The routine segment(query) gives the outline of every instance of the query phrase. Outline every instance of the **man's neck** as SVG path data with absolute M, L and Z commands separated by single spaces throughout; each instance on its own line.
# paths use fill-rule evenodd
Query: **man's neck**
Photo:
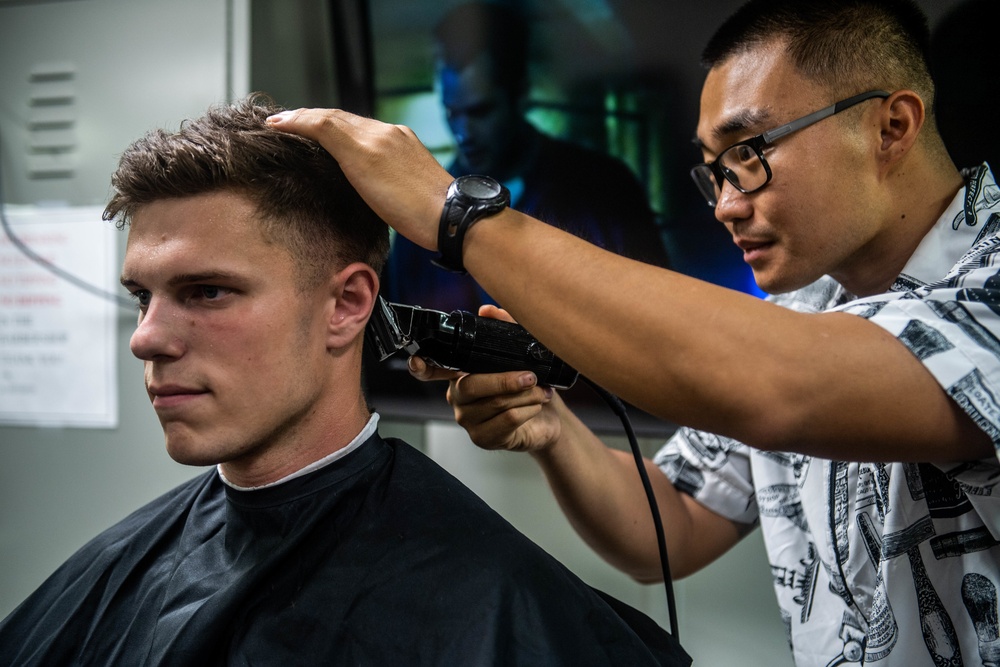
M 233 488 L 240 490 L 254 490 L 276 486 L 291 480 L 308 474 L 340 459 L 361 447 L 376 431 L 379 418 L 378 413 L 373 413 L 365 425 L 354 439 L 346 445 L 319 459 L 275 481 L 256 486 L 243 486 L 235 483 L 227 476 L 222 463 L 218 467 L 218 472 L 224 483 Z
M 371 416 L 363 396 L 359 391 L 357 399 L 349 401 L 342 398 L 327 399 L 327 404 L 314 407 L 311 412 L 280 432 L 272 435 L 269 442 L 260 444 L 242 456 L 219 464 L 219 470 L 229 482 L 238 487 L 256 488 L 273 484 L 350 445 L 369 423 Z

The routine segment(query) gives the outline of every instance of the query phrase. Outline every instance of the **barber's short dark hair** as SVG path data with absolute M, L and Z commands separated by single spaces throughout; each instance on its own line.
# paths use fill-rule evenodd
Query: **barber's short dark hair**
M 520 9 L 498 2 L 475 1 L 460 5 L 449 11 L 435 26 L 433 34 L 439 62 L 446 67 L 458 70 L 463 69 L 483 54 L 488 58 L 491 78 L 497 85 L 515 96 L 523 94 L 528 89 L 528 68 L 530 33 L 527 19 Z
M 177 132 L 156 129 L 127 147 L 111 180 L 114 192 L 104 212 L 104 220 L 116 220 L 121 229 L 129 224 L 136 211 L 153 202 L 228 190 L 246 196 L 256 205 L 261 228 L 267 236 L 288 249 L 299 265 L 299 273 L 305 284 L 314 284 L 329 275 L 330 270 L 359 260 L 381 272 L 389 251 L 389 228 L 359 196 L 331 155 L 313 140 L 270 129 L 264 122 L 269 115 L 284 110 L 263 94 L 255 93 L 230 105 L 213 106 L 200 118 L 184 121 Z
M 786 41 L 788 56 L 806 78 L 826 86 L 842 97 L 872 89 L 911 89 L 921 96 L 931 117 L 934 97 L 934 87 L 928 64 L 930 34 L 926 16 L 912 0 L 750 0 L 721 25 L 702 52 L 702 63 L 708 68 L 715 67 L 734 55 L 775 40 Z

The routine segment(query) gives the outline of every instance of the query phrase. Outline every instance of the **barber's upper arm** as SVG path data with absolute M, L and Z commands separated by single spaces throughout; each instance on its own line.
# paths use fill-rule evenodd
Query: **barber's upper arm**
M 957 451 L 952 460 L 965 460 L 987 455 L 991 452 L 981 445 L 988 440 L 994 454 L 1000 446 L 1000 314 L 986 301 L 982 290 L 948 289 L 924 291 L 923 298 L 899 298 L 856 303 L 845 307 L 844 311 L 860 316 L 877 325 L 896 338 L 923 366 L 953 403 L 955 411 L 964 414 L 968 445 L 967 451 Z M 900 392 L 896 400 L 907 401 L 905 390 Z M 1000 303 L 1000 290 L 995 297 Z

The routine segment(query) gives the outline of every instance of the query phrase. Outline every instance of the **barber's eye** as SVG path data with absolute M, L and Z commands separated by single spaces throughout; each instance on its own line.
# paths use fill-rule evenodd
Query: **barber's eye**
M 755 154 L 752 148 L 746 145 L 741 145 L 734 147 L 734 151 L 739 162 L 747 162 L 752 160 L 755 158 Z

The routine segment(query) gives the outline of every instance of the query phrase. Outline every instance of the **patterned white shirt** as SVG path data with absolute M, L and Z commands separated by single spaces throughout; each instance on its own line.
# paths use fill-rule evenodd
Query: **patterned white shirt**
M 1000 586 L 1000 463 L 997 458 L 951 464 L 839 462 L 797 454 L 759 451 L 733 440 L 682 427 L 654 459 L 681 490 L 732 521 L 760 524 L 767 551 L 776 594 L 796 664 L 800 667 L 860 664 L 903 667 L 975 665 L 1000 666 L 997 592 Z M 867 318 L 893 334 L 917 356 L 945 390 L 1000 448 L 1000 189 L 986 164 L 968 175 L 967 184 L 919 246 L 888 293 L 857 300 L 829 277 L 791 294 L 770 298 L 781 305 L 804 312 L 839 310 Z

